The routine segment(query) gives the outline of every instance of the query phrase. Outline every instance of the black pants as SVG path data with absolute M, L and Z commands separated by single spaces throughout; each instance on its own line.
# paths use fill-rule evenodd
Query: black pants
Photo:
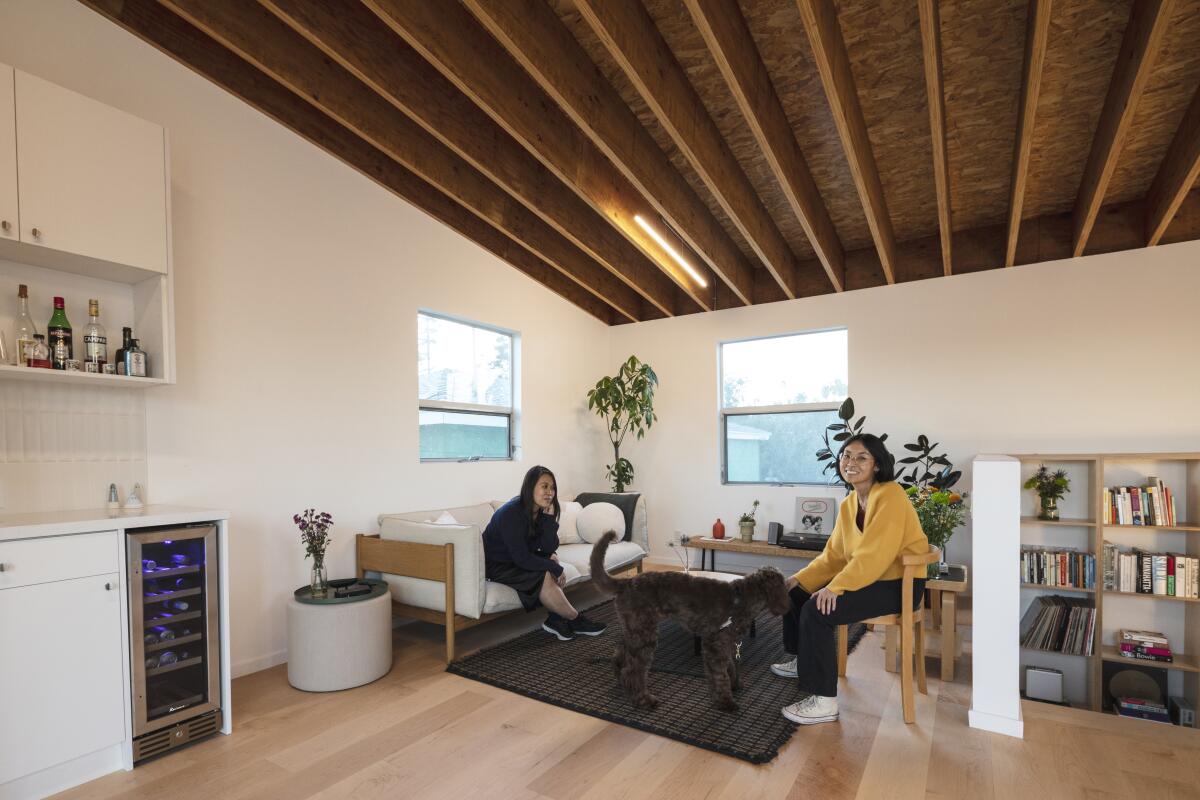
M 785 652 L 796 655 L 799 685 L 802 692 L 829 697 L 837 696 L 837 681 L 836 626 L 849 624 L 882 615 L 901 613 L 900 598 L 902 579 L 878 581 L 859 590 L 843 592 L 837 599 L 834 611 L 829 614 L 821 613 L 811 595 L 798 585 L 790 591 L 791 609 L 784 617 L 782 627 Z M 913 606 L 917 606 L 924 588 L 925 580 L 918 580 L 914 582 Z

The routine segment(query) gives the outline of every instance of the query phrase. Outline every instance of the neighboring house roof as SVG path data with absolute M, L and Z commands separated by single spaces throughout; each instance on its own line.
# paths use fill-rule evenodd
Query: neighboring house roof
M 769 440 L 771 436 L 770 432 L 731 420 L 727 422 L 727 434 L 730 439 L 741 440 L 753 440 L 764 441 Z

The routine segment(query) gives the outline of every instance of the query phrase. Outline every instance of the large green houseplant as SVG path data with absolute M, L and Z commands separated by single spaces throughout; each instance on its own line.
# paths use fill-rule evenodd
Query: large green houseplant
M 620 455 L 620 447 L 626 435 L 631 432 L 640 440 L 656 419 L 653 407 L 654 392 L 658 384 L 658 379 L 652 368 L 631 355 L 621 366 L 616 375 L 603 377 L 587 393 L 588 407 L 605 420 L 609 437 L 614 450 L 614 462 L 607 466 L 606 477 L 612 481 L 614 492 L 624 491 L 634 480 L 634 468 L 630 461 Z

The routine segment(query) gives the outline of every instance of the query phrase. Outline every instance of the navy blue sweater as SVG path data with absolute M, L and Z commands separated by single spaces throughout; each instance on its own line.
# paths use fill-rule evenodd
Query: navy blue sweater
M 522 569 L 535 572 L 548 571 L 557 578 L 563 571 L 563 567 L 548 557 L 559 547 L 559 540 L 557 536 L 558 522 L 550 515 L 538 512 L 532 538 L 530 534 L 528 519 L 517 496 L 496 510 L 482 535 L 486 561 L 514 564 Z

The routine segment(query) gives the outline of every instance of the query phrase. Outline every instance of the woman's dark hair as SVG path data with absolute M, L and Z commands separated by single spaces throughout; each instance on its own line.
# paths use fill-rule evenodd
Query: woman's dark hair
M 863 445 L 875 460 L 877 469 L 874 477 L 877 482 L 893 481 L 895 477 L 894 468 L 894 458 L 890 453 L 881 439 L 874 434 L 863 433 L 854 435 L 844 442 L 838 454 L 838 474 L 845 485 L 850 486 L 845 480 L 841 472 L 841 455 L 850 444 L 857 442 Z
M 556 478 L 551 470 L 543 466 L 537 465 L 528 470 L 523 480 L 519 497 L 521 505 L 525 513 L 525 517 L 530 523 L 530 535 L 534 534 L 532 525 L 538 510 L 533 498 L 534 489 L 540 478 L 544 475 L 549 475 L 555 486 L 555 493 L 553 503 L 553 514 L 555 521 L 559 519 L 561 512 L 561 507 L 558 496 Z

